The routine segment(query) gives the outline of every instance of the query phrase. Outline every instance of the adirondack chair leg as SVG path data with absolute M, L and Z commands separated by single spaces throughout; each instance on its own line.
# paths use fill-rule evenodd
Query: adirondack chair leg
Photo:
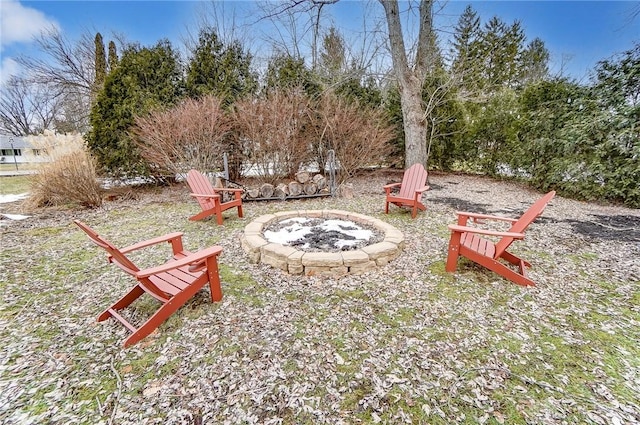
M 185 290 L 175 295 L 159 309 L 141 326 L 131 335 L 124 341 L 123 346 L 127 347 L 138 342 L 150 334 L 190 299 L 203 285 L 206 281 L 202 279 L 200 285 L 196 281 Z
M 217 259 L 214 257 L 207 259 L 207 264 L 208 276 L 211 298 L 212 302 L 221 301 L 223 297 L 219 275 Z
M 427 210 L 426 209 L 426 206 L 418 201 L 417 201 L 413 204 L 412 211 L 412 219 L 415 219 L 417 215 L 418 210 L 423 211 Z
M 527 267 L 531 267 L 531 264 L 527 261 L 520 258 L 509 252 L 505 251 L 502 255 L 501 258 L 505 258 L 504 259 L 512 264 L 519 266 L 522 270 L 524 270 L 522 266 L 523 265 Z
M 523 286 L 535 286 L 535 283 L 531 280 L 523 273 L 521 274 L 513 270 L 498 260 L 485 256 L 474 251 L 465 250 L 463 255 L 470 260 L 517 284 Z
M 243 210 L 241 202 L 241 197 L 242 195 L 238 192 L 236 192 L 234 200 L 238 202 L 240 202 L 237 208 L 239 218 L 243 218 Z
M 190 221 L 198 221 L 203 219 L 206 218 L 214 213 L 214 211 L 212 210 L 206 210 L 208 211 L 203 211 L 189 218 Z
M 385 202 L 385 214 L 388 214 L 389 212 L 389 202 L 387 202 L 389 201 Z
M 146 292 L 137 284 L 133 289 L 114 304 L 99 315 L 97 320 L 98 322 L 103 321 L 113 316 L 109 310 L 121 310 L 127 307 L 137 299 Z
M 451 236 L 449 245 L 447 261 L 445 269 L 448 272 L 455 272 L 457 265 L 459 254 L 460 245 L 461 233 L 457 232 L 453 232 Z
M 215 212 L 217 223 L 218 225 L 222 225 L 224 219 L 223 219 L 221 206 L 219 202 L 216 202 L 215 205 Z
M 523 274 L 518 273 L 496 260 L 490 259 L 491 265 L 490 267 L 488 264 L 483 264 L 488 268 L 501 276 L 519 285 L 524 286 L 535 286 L 534 282 Z

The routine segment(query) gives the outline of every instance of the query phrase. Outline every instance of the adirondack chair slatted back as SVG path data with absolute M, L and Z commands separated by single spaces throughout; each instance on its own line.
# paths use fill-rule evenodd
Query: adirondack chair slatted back
M 91 228 L 79 220 L 74 220 L 74 223 L 84 231 L 89 237 L 92 242 L 98 246 L 106 250 L 109 256 L 109 260 L 116 263 L 122 269 L 133 275 L 140 270 L 135 264 L 124 255 L 121 251 L 108 241 L 103 238 Z
M 399 197 L 413 199 L 415 195 L 416 190 L 426 185 L 427 177 L 427 172 L 421 164 L 415 164 L 405 171 L 400 189 Z
M 551 191 L 537 201 L 513 224 L 509 230 L 509 232 L 519 233 L 523 233 L 526 229 L 536 218 L 542 214 L 546 206 L 555 195 L 556 191 Z M 514 240 L 514 238 L 504 237 L 496 244 L 496 248 L 494 258 L 499 258 L 511 244 Z
M 218 271 L 217 258 L 223 250 L 221 246 L 212 246 L 194 253 L 184 250 L 182 243 L 182 233 L 178 232 L 171 233 L 136 243 L 120 250 L 104 239 L 95 231 L 79 220 L 74 220 L 75 224 L 87 234 L 92 242 L 107 251 L 108 259 L 137 280 L 137 284 L 117 301 L 101 313 L 97 318 L 99 322 L 112 318 L 124 325 L 132 333 L 124 342 L 125 347 L 136 343 L 150 334 L 208 283 L 212 302 L 222 300 L 222 293 Z M 167 242 L 171 244 L 173 255 L 163 264 L 141 270 L 124 254 Z M 120 313 L 146 293 L 160 302 L 161 305 L 142 325 L 136 326 Z
M 189 186 L 192 193 L 199 194 L 215 194 L 214 190 L 208 178 L 198 171 L 193 169 L 188 172 L 187 177 L 187 182 Z M 203 210 L 209 210 L 214 208 L 214 203 L 212 199 L 200 197 L 196 197 L 199 204 Z

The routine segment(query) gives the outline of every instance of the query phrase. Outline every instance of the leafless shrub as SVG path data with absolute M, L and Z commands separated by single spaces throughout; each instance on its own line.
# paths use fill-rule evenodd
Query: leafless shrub
M 153 112 L 146 116 L 136 118 L 133 130 L 134 139 L 138 146 L 142 157 L 150 166 L 155 173 L 162 175 L 183 173 L 193 168 L 202 171 L 220 169 L 224 152 L 228 152 L 233 149 L 229 143 L 233 127 L 232 120 L 221 107 L 221 100 L 213 96 L 207 96 L 198 100 L 187 99 L 171 109 Z
M 85 149 L 79 149 L 74 151 L 69 151 L 54 158 L 52 162 L 41 167 L 37 174 L 31 176 L 31 194 L 25 205 L 26 209 L 34 209 L 39 207 L 75 204 L 90 208 L 102 206 L 102 190 L 97 177 L 95 161 Z
M 393 149 L 390 143 L 394 136 L 393 129 L 380 111 L 341 99 L 331 92 L 327 92 L 322 96 L 312 117 L 312 124 L 309 128 L 314 131 L 315 149 L 318 164 L 325 164 L 328 149 L 334 149 L 338 169 L 338 183 L 342 183 L 352 177 L 366 167 L 384 164 Z
M 291 176 L 298 171 L 300 166 L 310 161 L 310 152 L 311 144 L 305 133 L 309 117 L 309 100 L 300 89 L 291 89 L 286 91 L 276 90 L 261 98 L 243 100 L 236 103 L 234 111 L 234 117 L 240 137 L 244 141 L 245 165 L 256 172 L 264 182 L 273 183 L 282 178 Z

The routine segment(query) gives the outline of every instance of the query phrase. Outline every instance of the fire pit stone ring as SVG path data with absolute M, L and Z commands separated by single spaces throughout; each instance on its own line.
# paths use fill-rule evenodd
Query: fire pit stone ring
M 279 212 L 258 217 L 246 226 L 240 239 L 242 247 L 249 257 L 249 261 L 255 264 L 260 263 L 267 264 L 291 274 L 340 276 L 350 274 L 359 274 L 387 264 L 399 256 L 405 246 L 405 241 L 403 233 L 384 221 L 362 214 L 340 210 L 300 210 Z M 307 218 L 340 219 L 374 228 L 383 235 L 383 240 L 357 249 L 337 252 L 312 252 L 302 251 L 294 247 L 268 241 L 264 235 L 264 230 L 272 223 L 296 217 Z

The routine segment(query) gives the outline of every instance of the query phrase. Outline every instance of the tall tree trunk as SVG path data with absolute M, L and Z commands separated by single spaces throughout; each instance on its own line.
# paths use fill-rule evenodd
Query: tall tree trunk
M 425 107 L 421 97 L 422 87 L 428 68 L 432 65 L 430 60 L 434 57 L 429 41 L 432 34 L 432 0 L 420 0 L 419 11 L 420 23 L 417 44 L 416 56 L 412 65 L 409 64 L 409 60 L 406 53 L 397 0 L 379 0 L 384 7 L 394 71 L 399 84 L 405 136 L 405 169 L 417 163 L 427 166 L 427 150 L 426 146 L 427 128 L 425 117 Z
M 401 104 L 403 116 L 403 123 L 405 138 L 405 169 L 414 164 L 419 163 L 426 166 L 427 160 L 427 127 L 425 117 L 425 110 L 421 94 L 422 84 L 414 78 L 409 84 L 404 85 L 400 88 Z

